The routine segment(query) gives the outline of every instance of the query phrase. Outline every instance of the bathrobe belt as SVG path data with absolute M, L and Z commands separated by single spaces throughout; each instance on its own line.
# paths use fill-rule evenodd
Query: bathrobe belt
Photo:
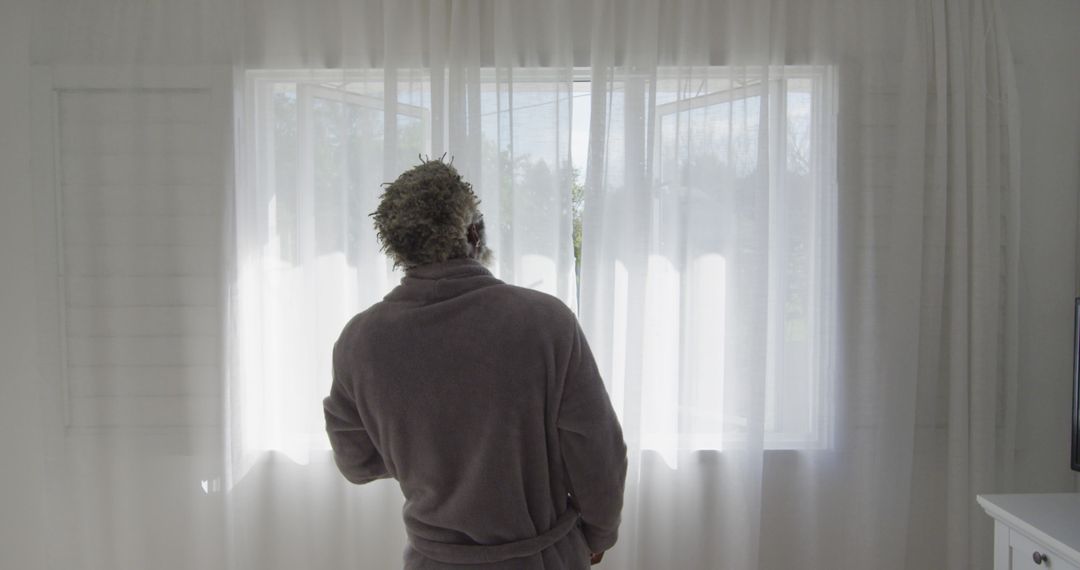
M 529 556 L 538 553 L 554 544 L 570 533 L 580 516 L 578 512 L 571 508 L 561 515 L 551 529 L 535 537 L 497 545 L 481 545 L 451 544 L 432 541 L 410 534 L 409 538 L 413 548 L 426 557 L 439 562 L 453 564 L 474 564 L 493 563 L 511 559 Z

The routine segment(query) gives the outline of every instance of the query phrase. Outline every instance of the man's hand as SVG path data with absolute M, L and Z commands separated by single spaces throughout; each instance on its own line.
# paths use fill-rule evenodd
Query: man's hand
M 605 552 L 600 552 L 598 553 L 591 553 L 591 565 L 595 565 L 599 564 L 602 560 Z

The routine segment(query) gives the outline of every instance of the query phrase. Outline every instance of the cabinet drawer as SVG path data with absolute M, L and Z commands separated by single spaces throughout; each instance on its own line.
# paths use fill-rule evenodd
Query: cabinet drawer
M 1010 570 L 1080 570 L 1080 568 L 1066 560 L 1056 553 L 1051 551 L 1020 533 L 1014 530 L 1010 530 L 1009 548 Z M 1036 563 L 1033 555 L 1037 552 L 1047 557 L 1040 565 Z

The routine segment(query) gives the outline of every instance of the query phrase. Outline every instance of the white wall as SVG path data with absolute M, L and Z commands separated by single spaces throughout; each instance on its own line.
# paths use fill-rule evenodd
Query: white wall
M 1005 8 L 1016 67 L 1021 125 L 1021 158 L 1020 333 L 1019 373 L 1020 379 L 1017 442 L 1017 491 L 1038 492 L 1068 490 L 1075 480 L 1068 463 L 1072 364 L 1072 299 L 1080 293 L 1076 279 L 1078 196 L 1080 192 L 1080 4 L 1077 0 L 1006 0 Z
M 41 471 L 44 467 L 39 434 L 25 428 L 36 425 L 37 392 L 36 313 L 34 286 L 35 271 L 32 196 L 30 187 L 29 4 L 18 0 L 4 0 L 0 7 L 0 466 L 0 568 L 32 570 L 43 567 Z

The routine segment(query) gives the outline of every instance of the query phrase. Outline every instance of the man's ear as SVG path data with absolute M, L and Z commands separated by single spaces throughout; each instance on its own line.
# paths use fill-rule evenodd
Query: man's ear
M 480 232 L 477 224 L 470 224 L 467 229 L 467 239 L 470 244 L 474 246 L 478 245 L 480 240 Z

